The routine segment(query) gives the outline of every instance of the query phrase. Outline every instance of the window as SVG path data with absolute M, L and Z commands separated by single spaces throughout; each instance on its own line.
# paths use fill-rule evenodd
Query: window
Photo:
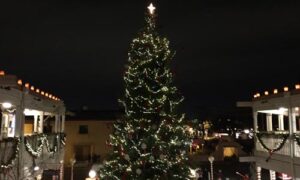
M 278 131 L 279 129 L 279 116 L 276 114 L 272 114 L 272 123 L 273 131 Z
M 284 122 L 284 130 L 287 131 L 289 130 L 289 117 L 288 116 L 284 116 L 284 120 L 283 118 Z
M 264 113 L 258 113 L 257 116 L 257 122 L 258 130 L 261 131 L 267 131 L 266 116 L 266 114 Z
M 300 116 L 296 116 L 296 130 L 299 131 L 300 131 Z
M 80 125 L 79 128 L 79 134 L 88 134 L 88 125 Z

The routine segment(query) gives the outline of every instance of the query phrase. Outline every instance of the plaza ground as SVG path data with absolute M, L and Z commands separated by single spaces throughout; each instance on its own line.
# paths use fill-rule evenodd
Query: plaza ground
M 242 174 L 250 174 L 250 164 L 248 163 L 233 162 L 229 161 L 227 162 L 221 161 L 223 162 L 215 162 L 214 165 L 214 174 L 215 178 L 213 179 L 217 179 L 218 175 L 218 171 L 221 170 L 223 179 L 228 178 L 231 180 L 241 180 L 242 178 L 236 174 L 236 172 L 240 172 Z M 78 167 L 79 166 L 75 166 L 74 169 L 74 180 L 84 180 L 87 176 L 88 178 L 88 174 L 90 167 L 86 167 L 82 166 Z M 210 164 L 207 162 L 202 162 L 198 164 L 196 168 L 202 167 L 200 168 L 202 169 L 204 174 L 206 174 L 206 180 L 208 174 L 210 170 Z M 65 170 L 65 180 L 70 180 L 71 167 L 66 167 Z M 269 176 L 268 171 L 264 170 L 262 172 L 262 179 L 265 180 L 269 179 Z

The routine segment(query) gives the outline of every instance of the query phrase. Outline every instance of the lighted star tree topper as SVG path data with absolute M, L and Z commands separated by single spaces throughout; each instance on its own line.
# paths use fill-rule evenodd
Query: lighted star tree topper
M 150 3 L 149 10 L 146 16 L 146 26 L 139 32 L 137 37 L 131 43 L 128 55 L 128 65 L 124 76 L 125 88 L 125 97 L 121 102 L 125 110 L 125 119 L 117 121 L 114 125 L 114 132 L 110 137 L 109 144 L 113 150 L 110 158 L 105 162 L 103 168 L 99 171 L 101 179 L 162 179 L 162 178 L 171 180 L 188 179 L 190 171 L 187 162 L 187 156 L 186 152 L 190 141 L 184 127 L 185 122 L 183 114 L 177 114 L 177 107 L 183 101 L 183 97 L 178 94 L 177 89 L 173 84 L 173 77 L 170 68 L 170 62 L 175 54 L 169 48 L 169 41 L 165 38 L 160 37 L 156 31 L 155 24 L 155 7 Z

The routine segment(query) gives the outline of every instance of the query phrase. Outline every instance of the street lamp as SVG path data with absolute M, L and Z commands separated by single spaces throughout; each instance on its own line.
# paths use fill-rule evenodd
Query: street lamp
M 215 158 L 213 156 L 209 156 L 208 159 L 210 163 L 210 165 L 211 171 L 210 169 L 211 173 L 211 179 L 209 180 L 213 180 L 213 162 Z
M 73 173 L 73 169 L 75 162 L 76 164 L 76 159 L 75 158 L 71 158 L 70 160 L 71 168 L 71 180 L 73 180 L 73 176 L 74 178 Z

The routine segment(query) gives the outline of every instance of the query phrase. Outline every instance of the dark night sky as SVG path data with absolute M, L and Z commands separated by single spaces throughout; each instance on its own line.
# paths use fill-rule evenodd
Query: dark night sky
M 221 109 L 225 107 L 233 107 L 235 102 L 239 100 L 249 100 L 256 91 L 288 85 L 292 86 L 300 80 L 300 3 L 295 1 L 247 0 L 162 0 L 155 2 L 158 12 L 159 31 L 171 41 L 172 48 L 177 51 L 172 67 L 175 76 L 176 84 L 186 99 L 184 106 L 186 111 L 192 115 L 200 113 L 202 108 L 210 108 Z M 126 61 L 129 43 L 143 25 L 145 9 L 149 1 L 138 0 L 124 1 L 84 0 L 78 1 L 22 1 L 11 0 L 0 2 L 0 68 L 9 73 L 14 74 L 36 86 L 53 93 L 64 99 L 68 107 L 73 108 L 84 105 L 98 109 L 118 109 L 117 99 L 123 96 L 122 77 Z

